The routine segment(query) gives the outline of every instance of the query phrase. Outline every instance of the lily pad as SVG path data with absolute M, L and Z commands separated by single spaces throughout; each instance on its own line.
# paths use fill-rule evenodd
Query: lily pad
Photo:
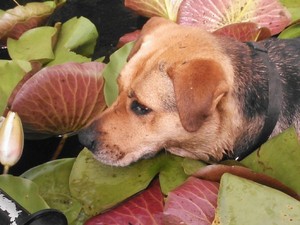
M 30 29 L 38 26 L 44 23 L 47 18 L 51 15 L 57 6 L 54 1 L 48 1 L 44 2 L 37 2 L 27 3 L 25 6 L 19 5 L 12 9 L 6 11 L 0 15 L 0 38 L 5 44 L 7 37 L 17 39 L 26 31 Z
M 164 197 L 161 192 L 159 183 L 157 178 L 146 190 L 134 196 L 127 201 L 123 203 L 115 208 L 109 211 L 91 218 L 84 225 L 107 224 L 113 225 L 136 224 L 162 224 L 163 201 Z
M 70 188 L 72 196 L 80 200 L 83 205 L 84 210 L 86 214 L 91 216 L 96 215 L 114 206 L 130 197 L 140 191 L 144 190 L 158 173 L 161 173 L 160 177 L 160 182 L 161 188 L 164 192 L 168 192 L 183 183 L 187 177 L 184 173 L 182 166 L 183 158 L 167 154 L 160 154 L 153 158 L 140 161 L 126 167 L 114 167 L 103 164 L 96 160 L 91 152 L 86 149 L 84 149 L 79 155 L 76 160 L 70 176 Z
M 133 166 L 123 167 L 113 167 L 102 164 L 94 158 L 91 152 L 87 150 L 83 150 L 77 158 L 70 176 L 70 190 L 72 195 L 76 198 L 81 201 L 86 214 L 92 216 L 112 207 L 131 196 L 147 187 L 154 176 L 158 173 L 159 165 L 153 166 L 153 160 L 145 160 Z
M 157 16 L 165 17 L 166 18 L 175 21 L 177 17 L 177 15 L 178 9 L 182 1 L 183 0 L 125 0 L 125 6 L 135 11 L 141 15 L 148 17 Z
M 289 39 L 296 38 L 300 37 L 300 21 L 297 22 L 284 30 L 279 34 L 278 38 L 283 39 Z
M 287 186 L 291 188 L 300 195 L 300 179 L 297 179 L 300 173 L 300 146 L 297 134 L 293 127 L 288 129 L 284 132 L 277 136 L 273 138 L 264 144 L 256 151 L 251 154 L 241 161 L 242 164 L 256 172 L 263 173 L 272 177 L 280 181 Z
M 36 61 L 38 60 L 43 63 L 54 59 L 54 54 L 52 48 L 54 44 L 53 41 L 53 37 L 57 34 L 57 29 L 53 27 L 37 27 L 39 28 L 34 28 L 27 31 L 17 40 L 12 39 L 8 39 L 7 42 L 8 51 L 11 58 L 17 60 L 32 61 Z
M 179 9 L 177 23 L 202 27 L 209 31 L 214 31 L 227 25 L 244 22 L 250 22 L 257 23 L 259 27 L 267 27 L 271 32 L 271 36 L 280 32 L 291 23 L 291 14 L 276 0 L 242 0 L 238 1 L 232 0 L 213 0 L 209 1 L 205 0 L 183 0 L 183 1 Z
M 57 42 L 55 46 L 54 51 L 55 59 L 47 64 L 47 66 L 60 64 L 68 62 L 87 62 L 91 61 L 90 57 L 92 56 L 96 43 L 98 37 L 98 33 L 96 27 L 91 21 L 84 17 L 80 17 L 78 18 L 74 17 L 61 25 Z M 59 25 L 56 26 L 59 27 Z
M 300 19 L 300 12 L 299 14 L 300 8 L 300 2 L 297 0 L 280 0 L 280 1 L 288 10 L 291 13 L 292 17 L 292 21 L 296 21 Z
M 69 63 L 45 68 L 41 70 L 25 82 L 16 94 L 9 107 L 11 111 L 17 112 L 22 120 L 26 137 L 34 138 L 37 133 L 47 136 L 60 135 L 75 132 L 89 124 L 106 106 L 103 95 L 103 83 L 102 72 L 104 64 L 96 62 L 91 62 L 87 63 Z
M 69 189 L 69 176 L 74 163 L 75 159 L 71 158 L 61 159 L 48 162 L 33 168 L 27 171 L 20 176 L 31 180 L 38 185 L 41 196 L 42 196 L 51 208 L 57 209 L 63 212 L 66 216 L 69 224 L 75 221 L 79 215 L 82 207 L 80 203 L 76 199 L 71 196 Z
M 240 224 L 257 225 L 273 224 L 282 225 L 293 225 L 300 224 L 300 202 L 281 192 L 271 188 L 256 183 L 252 181 L 229 174 L 224 174 L 221 180 L 218 198 L 218 205 L 216 214 L 213 225 L 242 225 Z
M 219 183 L 202 180 L 194 177 L 189 177 L 185 183 L 175 189 L 174 191 L 170 192 L 166 200 L 164 211 L 164 224 L 180 224 L 199 225 L 197 224 L 206 225 L 210 225 L 214 218 L 217 201 L 217 197 L 218 193 Z
M 110 56 L 110 62 L 108 63 L 103 71 L 103 76 L 105 80 L 104 89 L 104 93 L 106 104 L 109 106 L 114 102 L 117 97 L 119 93 L 118 85 L 117 82 L 117 78 L 119 75 L 123 67 L 127 61 L 127 57 L 129 54 L 135 42 L 131 42 L 126 44 L 121 48 L 115 52 Z
M 213 32 L 216 34 L 226 36 L 233 38 L 242 42 L 253 41 L 258 41 L 271 37 L 271 33 L 269 29 L 264 27 L 265 28 L 261 28 L 257 25 L 259 24 L 248 22 L 249 23 L 243 22 L 245 23 L 240 23 L 232 24 L 225 26 Z
M 41 196 L 39 191 L 39 187 L 36 184 L 29 180 L 24 178 L 12 176 L 13 175 L 0 175 L 0 188 L 3 190 L 11 197 L 30 213 L 34 213 L 43 209 L 46 209 L 50 207 L 48 205 Z
M 22 80 L 25 74 L 31 70 L 31 66 L 29 62 L 25 61 L 21 61 L 15 60 L 17 61 L 9 60 L 0 60 L 0 81 L 1 79 L 0 86 L 0 115 L 2 115 L 5 110 L 9 97 L 18 83 Z

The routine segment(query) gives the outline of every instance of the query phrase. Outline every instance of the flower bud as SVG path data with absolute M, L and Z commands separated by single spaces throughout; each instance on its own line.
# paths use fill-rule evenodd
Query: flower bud
M 21 156 L 23 151 L 24 140 L 24 136 L 22 124 L 20 118 L 17 113 L 9 111 L 6 118 L 5 118 L 0 127 L 0 162 L 3 166 L 4 164 L 5 171 L 7 171 L 9 167 L 14 165 L 17 163 Z

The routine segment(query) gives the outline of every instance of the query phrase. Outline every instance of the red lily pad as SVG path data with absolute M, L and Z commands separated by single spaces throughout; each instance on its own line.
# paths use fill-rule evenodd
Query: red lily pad
M 14 94 L 13 99 L 10 99 L 8 107 L 11 111 L 18 112 L 23 124 L 24 130 L 28 137 L 34 138 L 35 134 L 50 136 L 68 134 L 76 131 L 88 125 L 98 114 L 104 110 L 106 106 L 103 93 L 103 83 L 102 71 L 105 64 L 97 62 L 89 62 L 85 63 L 67 63 L 42 69 L 32 76 L 20 87 L 17 86 L 18 91 Z
M 19 5 L 12 9 L 7 10 L 0 18 L 0 40 L 4 43 L 6 43 L 6 39 L 9 37 L 14 39 L 18 39 L 24 32 L 30 29 L 38 26 L 44 23 L 48 17 L 52 14 L 56 7 L 56 3 L 48 1 L 43 3 L 35 2 L 26 4 L 25 6 Z
M 159 183 L 157 179 L 144 191 L 130 199 L 125 202 L 117 207 L 107 212 L 94 217 L 88 220 L 84 225 L 93 225 L 108 224 L 112 225 L 135 224 L 151 225 L 154 224 L 162 224 L 163 200 L 164 197 L 160 189 Z
M 271 33 L 269 29 L 264 27 L 265 28 L 259 28 L 259 26 L 255 23 L 247 22 L 249 23 L 244 22 L 246 23 L 240 23 L 228 25 L 221 28 L 215 31 L 214 32 L 214 33 L 219 35 L 228 36 L 240 41 L 244 42 L 249 41 L 258 41 L 271 37 Z
M 202 27 L 209 31 L 214 31 L 230 24 L 245 22 L 252 22 L 258 24 L 259 27 L 266 27 L 270 30 L 272 35 L 279 33 L 291 22 L 291 14 L 282 6 L 278 0 L 255 0 L 251 1 L 245 0 L 238 1 L 230 0 L 209 0 L 211 1 L 203 0 L 183 0 L 183 1 L 179 9 L 177 21 L 179 24 L 183 24 Z
M 210 225 L 213 221 L 215 216 L 215 212 L 217 205 L 217 199 L 218 195 L 219 183 L 198 179 L 194 177 L 189 177 L 185 183 L 177 188 L 173 191 L 169 193 L 165 206 L 164 211 L 164 224 L 173 224 L 206 225 Z
M 293 190 L 278 180 L 262 173 L 257 173 L 248 168 L 241 166 L 234 165 L 234 166 L 217 164 L 215 165 L 209 165 L 200 169 L 193 174 L 193 176 L 203 179 L 216 182 L 220 182 L 221 178 L 225 173 L 229 173 L 255 182 L 258 183 L 265 185 L 283 192 L 298 200 L 300 200 L 300 196 Z

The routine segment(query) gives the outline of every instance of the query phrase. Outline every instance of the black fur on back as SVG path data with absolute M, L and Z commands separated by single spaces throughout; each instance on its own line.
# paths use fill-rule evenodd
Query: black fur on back
M 247 128 L 241 129 L 241 133 L 234 147 L 235 154 L 248 149 L 249 153 L 255 149 L 250 149 L 260 137 L 260 133 L 264 124 L 267 113 L 269 98 L 268 79 L 270 70 L 268 66 L 275 66 L 280 77 L 282 90 L 282 104 L 278 121 L 274 130 L 272 136 L 285 129 L 293 125 L 300 131 L 300 102 L 300 38 L 296 39 L 282 40 L 276 38 L 272 38 L 254 44 L 267 52 L 264 53 L 258 52 L 244 43 L 231 40 L 229 46 L 227 38 L 223 45 L 226 54 L 230 56 L 234 69 L 234 80 L 233 95 L 237 100 L 240 112 L 243 116 Z M 267 57 L 270 63 L 264 63 L 263 57 Z

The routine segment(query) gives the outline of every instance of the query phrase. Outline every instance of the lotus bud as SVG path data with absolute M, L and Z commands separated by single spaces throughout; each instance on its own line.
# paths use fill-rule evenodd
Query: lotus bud
M 24 136 L 22 124 L 20 118 L 17 113 L 9 111 L 6 118 L 5 118 L 0 127 L 0 162 L 4 167 L 4 173 L 7 173 L 9 168 L 17 163 L 22 155 L 24 142 Z

